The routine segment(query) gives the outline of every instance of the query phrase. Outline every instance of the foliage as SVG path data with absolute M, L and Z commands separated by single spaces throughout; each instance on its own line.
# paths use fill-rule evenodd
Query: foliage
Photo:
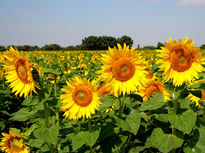
M 0 51 L 5 51 L 7 49 L 3 46 L 0 46 Z
M 200 49 L 205 49 L 205 44 L 204 44 L 200 46 Z
M 161 47 L 164 47 L 164 43 L 158 42 L 157 45 L 157 49 L 161 49 Z
M 193 152 L 200 153 L 205 150 L 205 111 L 203 107 L 198 107 L 187 98 L 190 88 L 196 89 L 201 87 L 205 84 L 201 83 L 191 86 L 174 87 L 169 82 L 165 83 L 165 87 L 172 97 L 169 101 L 165 102 L 162 94 L 157 93 L 150 97 L 147 101 L 143 101 L 141 95 L 133 94 L 118 97 L 108 94 L 104 97 L 100 96 L 101 104 L 99 110 L 92 117 L 89 124 L 89 119 L 71 120 L 64 118 L 61 108 L 60 94 L 64 93 L 60 89 L 66 85 L 66 81 L 76 75 L 92 80 L 97 79 L 101 64 L 100 58 L 101 56 L 100 52 L 92 53 L 94 52 L 46 52 L 44 53 L 40 52 L 28 52 L 30 60 L 38 66 L 34 66 L 39 74 L 38 78 L 35 72 L 36 82 L 41 88 L 37 90 L 38 94 L 34 94 L 25 99 L 14 96 L 7 84 L 4 77 L 0 77 L 0 131 L 7 133 L 10 128 L 16 128 L 20 130 L 31 152 L 41 153 L 88 152 L 101 152 L 105 153 L 120 152 L 138 153 L 149 152 L 161 152 L 165 153 L 172 152 L 182 152 L 189 153 Z M 156 53 L 149 50 L 140 52 L 147 60 L 155 59 Z M 152 69 L 149 71 L 157 72 L 156 75 L 160 77 L 160 72 L 158 72 L 158 65 L 153 61 Z M 201 73 L 199 77 L 204 78 L 204 73 Z M 104 37 L 108 40 L 115 39 Z M 1 62 L 0 69 L 3 69 Z
M 87 37 L 82 40 L 82 44 L 81 45 L 83 50 L 107 50 L 108 48 L 108 46 L 112 48 L 118 44 L 116 43 L 120 43 L 123 47 L 124 43 L 125 43 L 131 47 L 133 43 L 133 40 L 128 36 L 122 36 L 121 38 L 117 38 L 119 39 L 109 36 L 90 36 L 88 37 Z
M 120 43 L 122 47 L 124 44 L 125 43 L 131 48 L 133 44 L 133 41 L 131 37 L 127 36 L 122 36 L 122 37 L 118 39 L 118 43 Z
M 61 49 L 60 45 L 56 44 L 51 44 L 49 45 L 47 44 L 40 49 L 42 50 L 52 50 L 50 51 L 54 50 L 53 51 L 61 50 Z

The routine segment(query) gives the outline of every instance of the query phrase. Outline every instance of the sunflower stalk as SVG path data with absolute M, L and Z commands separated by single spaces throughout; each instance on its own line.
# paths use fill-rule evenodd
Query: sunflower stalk
M 122 115 L 123 109 L 123 102 L 120 100 L 119 99 L 120 105 L 118 114 L 121 118 Z
M 48 108 L 48 104 L 47 106 L 46 100 L 43 104 L 44 108 L 44 112 L 46 125 L 47 128 L 50 128 L 49 115 Z M 55 150 L 53 144 L 48 144 L 49 149 L 51 153 L 55 153 Z M 39 84 L 42 91 L 44 91 L 43 88 L 43 80 L 42 82 L 43 78 L 39 78 Z M 41 97 L 40 96 L 42 95 L 39 94 L 39 100 Z
M 88 117 L 88 127 L 90 134 L 92 132 L 91 121 L 90 117 L 89 119 Z
M 178 100 L 179 99 L 176 99 L 172 102 L 174 103 L 173 110 L 173 111 L 176 115 L 177 112 Z M 173 125 L 172 127 L 172 134 L 175 135 L 176 131 L 176 129 Z
M 91 123 L 91 118 L 88 118 L 88 125 L 89 131 L 91 134 L 92 130 Z M 91 146 L 90 147 L 90 153 L 93 153 L 94 152 Z
M 54 95 L 56 98 L 57 94 L 57 77 L 56 74 L 54 80 L 55 78 L 54 82 L 55 80 L 54 85 Z
M 179 98 L 177 98 L 173 100 L 173 105 L 174 103 L 173 109 L 173 113 L 177 114 L 175 113 L 177 113 L 178 99 Z M 176 135 L 176 129 L 172 124 L 172 135 Z M 170 152 L 172 153 L 176 153 L 176 149 L 174 149 Z

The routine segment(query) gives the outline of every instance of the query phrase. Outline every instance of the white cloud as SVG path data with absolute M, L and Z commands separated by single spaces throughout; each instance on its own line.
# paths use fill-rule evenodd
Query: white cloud
M 205 0 L 179 0 L 179 2 L 177 2 L 177 4 L 185 6 L 199 6 L 197 7 L 205 5 Z

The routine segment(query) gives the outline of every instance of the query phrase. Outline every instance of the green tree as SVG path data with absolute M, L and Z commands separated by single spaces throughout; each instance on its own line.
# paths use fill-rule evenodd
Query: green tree
M 56 44 L 48 44 L 50 45 L 47 44 L 40 49 L 42 50 L 47 50 L 54 51 L 61 50 L 61 49 L 60 45 Z
M 132 47 L 133 43 L 133 41 L 131 37 L 125 35 L 123 36 L 122 37 L 118 39 L 118 43 L 119 43 L 123 46 L 125 42 L 127 46 L 128 44 L 130 48 Z
M 157 47 L 157 49 L 161 49 L 161 47 L 164 47 L 164 43 L 158 42 Z
M 205 49 L 205 44 L 202 44 L 200 47 L 200 49 Z
M 87 37 L 82 40 L 82 44 L 81 45 L 83 50 L 94 50 L 98 48 L 97 44 L 98 38 L 97 36 L 90 36 L 88 37 Z
M 5 46 L 0 46 L 0 51 L 5 51 L 6 50 Z

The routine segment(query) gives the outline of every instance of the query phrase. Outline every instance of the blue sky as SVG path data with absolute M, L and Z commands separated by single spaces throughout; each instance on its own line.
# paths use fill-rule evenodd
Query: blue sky
M 10 45 L 37 45 L 40 47 L 46 44 L 56 43 L 62 46 L 76 45 L 81 44 L 82 39 L 91 35 L 99 36 L 104 35 L 118 37 L 125 35 L 129 36 L 133 39 L 135 48 L 139 44 L 141 47 L 147 45 L 155 45 L 156 47 L 158 41 L 164 42 L 171 37 L 176 40 L 183 39 L 187 36 L 195 41 L 195 45 L 200 46 L 201 44 L 205 44 L 205 0 L 0 0 L 0 44 L 5 46 Z

